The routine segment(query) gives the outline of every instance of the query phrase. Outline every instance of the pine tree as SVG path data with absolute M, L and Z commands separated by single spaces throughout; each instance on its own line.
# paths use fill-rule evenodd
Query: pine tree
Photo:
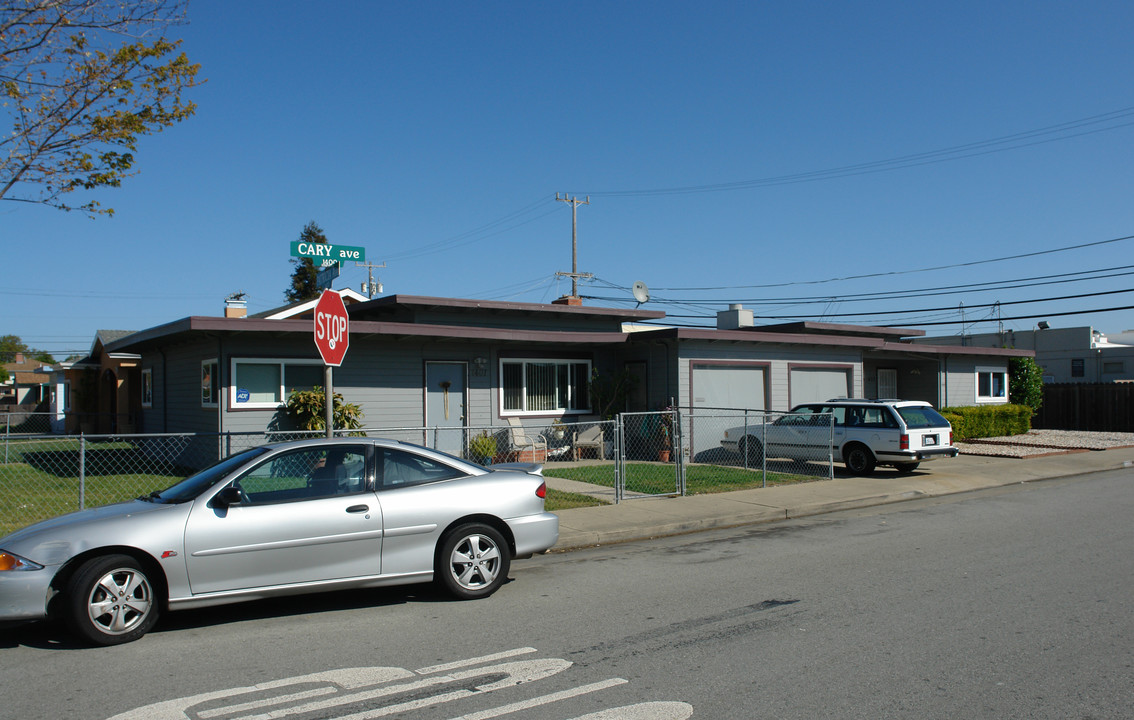
M 289 261 L 297 266 L 292 274 L 290 288 L 285 291 L 285 297 L 290 302 L 303 302 L 318 298 L 320 294 L 320 288 L 316 285 L 317 269 L 312 258 L 294 258 Z M 314 221 L 309 221 L 299 236 L 299 242 L 327 244 L 328 241 L 323 231 Z

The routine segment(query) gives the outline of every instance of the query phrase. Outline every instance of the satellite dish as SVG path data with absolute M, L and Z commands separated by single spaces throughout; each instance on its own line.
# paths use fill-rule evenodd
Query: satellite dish
M 633 296 L 639 305 L 646 302 L 650 299 L 649 289 L 645 283 L 640 281 L 635 281 L 631 288 Z

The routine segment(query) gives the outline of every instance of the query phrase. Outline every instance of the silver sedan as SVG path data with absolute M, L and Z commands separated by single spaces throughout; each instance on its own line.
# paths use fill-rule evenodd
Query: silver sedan
M 485 468 L 427 448 L 390 440 L 346 438 L 291 442 L 258 447 L 236 454 L 170 487 L 134 501 L 87 510 L 41 522 L 0 539 L 0 621 L 32 620 L 54 615 L 62 617 L 76 635 L 94 644 L 108 645 L 134 641 L 153 627 L 161 610 L 200 607 L 291 594 L 433 581 L 460 600 L 492 595 L 507 578 L 511 559 L 550 549 L 558 539 L 558 517 L 544 511 L 545 484 L 539 464 L 512 464 Z

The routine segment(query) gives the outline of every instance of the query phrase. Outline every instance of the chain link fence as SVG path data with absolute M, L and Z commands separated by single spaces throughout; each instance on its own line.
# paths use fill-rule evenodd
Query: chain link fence
M 543 463 L 549 491 L 548 509 L 557 510 L 649 497 L 721 492 L 833 477 L 829 441 L 834 427 L 830 418 L 810 419 L 805 428 L 789 414 L 699 409 L 623 414 L 614 420 L 578 422 L 511 421 L 504 426 L 374 428 L 344 431 L 339 434 L 390 438 L 430 447 L 489 467 L 507 463 Z M 207 434 L 63 435 L 5 432 L 0 467 L 0 537 L 33 522 L 69 512 L 125 500 L 169 487 L 194 472 L 236 452 L 265 443 L 322 436 L 324 432 L 280 432 Z M 790 430 L 801 444 L 795 448 L 780 441 Z

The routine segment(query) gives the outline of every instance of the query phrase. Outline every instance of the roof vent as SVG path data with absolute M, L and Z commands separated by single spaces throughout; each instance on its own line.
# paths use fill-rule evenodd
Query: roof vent
M 723 330 L 732 330 L 744 328 L 750 328 L 754 326 L 753 310 L 745 310 L 741 304 L 730 304 L 728 311 L 717 311 L 717 328 Z

